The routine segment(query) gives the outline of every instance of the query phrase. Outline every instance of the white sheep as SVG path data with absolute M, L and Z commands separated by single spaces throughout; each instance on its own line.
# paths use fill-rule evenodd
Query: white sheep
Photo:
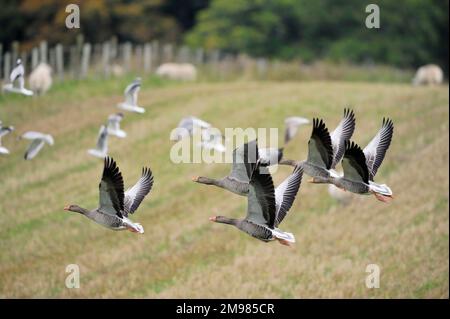
M 174 80 L 189 81 L 194 81 L 197 76 L 197 70 L 195 66 L 191 64 L 187 63 L 180 63 L 182 64 L 174 63 L 164 63 L 157 68 L 156 73 L 159 76 Z
M 52 75 L 51 77 L 52 69 L 48 64 L 44 63 L 40 63 L 31 73 L 29 77 L 29 84 L 32 91 L 39 95 L 44 94 L 49 90 L 52 84 Z
M 444 77 L 442 69 L 438 66 L 434 64 L 430 64 L 422 66 L 418 69 L 412 81 L 413 85 L 437 85 L 442 83 Z

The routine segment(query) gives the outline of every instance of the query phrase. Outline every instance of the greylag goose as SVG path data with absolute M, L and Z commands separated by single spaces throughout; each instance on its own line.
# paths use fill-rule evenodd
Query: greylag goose
M 284 245 L 290 246 L 291 243 L 295 243 L 295 238 L 293 234 L 282 231 L 278 227 L 285 217 L 293 204 L 301 182 L 303 171 L 302 166 L 296 166 L 292 174 L 275 189 L 273 183 L 271 176 L 266 167 L 261 169 L 258 163 L 252 172 L 249 185 L 247 216 L 243 219 L 237 219 L 220 216 L 216 216 L 210 217 L 210 221 L 232 225 L 255 238 L 265 242 L 277 240 Z
M 24 76 L 25 78 L 25 70 L 23 65 L 21 59 L 17 59 L 16 65 L 13 69 L 10 74 L 10 83 L 4 85 L 3 88 L 4 91 L 9 92 L 22 94 L 28 96 L 33 96 L 33 91 L 29 90 L 24 87 L 25 81 Z
M 202 130 L 211 128 L 211 124 L 193 116 L 189 116 L 181 119 L 177 127 L 173 131 L 171 135 L 171 139 L 177 141 L 181 140 L 186 137 L 191 136 L 194 134 L 194 130 L 197 128 Z
M 242 145 L 233 151 L 233 162 L 231 171 L 229 175 L 221 179 L 216 179 L 205 177 L 194 177 L 192 180 L 198 183 L 220 187 L 239 195 L 246 196 L 249 190 L 249 186 L 250 176 L 258 159 L 258 153 L 257 140 L 252 141 Z
M 285 126 L 284 145 L 285 145 L 296 135 L 300 127 L 303 125 L 309 124 L 311 122 L 307 119 L 302 117 L 294 116 L 293 117 L 289 117 L 285 119 Z
M 9 151 L 6 147 L 2 146 L 2 138 L 13 131 L 15 127 L 11 126 L 7 127 L 2 125 L 2 121 L 0 121 L 0 154 L 9 154 Z
M 141 87 L 141 78 L 137 77 L 131 84 L 127 86 L 124 92 L 125 98 L 125 102 L 118 104 L 118 107 L 123 110 L 138 113 L 144 113 L 145 109 L 137 105 L 138 97 L 138 93 Z
M 105 158 L 107 156 L 108 152 L 108 131 L 106 126 L 102 125 L 100 128 L 97 140 L 96 147 L 96 148 L 88 150 L 88 154 L 92 155 L 93 156 L 101 158 Z
M 305 173 L 313 177 L 309 182 L 318 183 L 325 183 L 330 181 L 331 176 L 338 176 L 334 169 L 341 160 L 344 154 L 345 146 L 345 142 L 351 138 L 355 128 L 355 120 L 353 111 L 348 109 L 344 109 L 344 116 L 334 131 L 330 134 L 325 124 L 322 119 L 313 119 L 313 130 L 308 145 L 308 157 L 306 161 L 301 162 L 304 167 Z M 280 164 L 296 165 L 298 162 L 290 160 L 281 160 Z
M 99 224 L 113 230 L 127 230 L 138 233 L 144 233 L 144 228 L 138 223 L 131 221 L 128 217 L 129 214 L 133 214 L 137 209 L 142 201 L 152 188 L 153 184 L 153 178 L 152 171 L 148 168 L 143 168 L 141 177 L 135 185 L 124 192 L 124 182 L 120 171 L 113 158 L 107 157 L 104 161 L 104 167 L 101 181 L 99 185 L 99 207 L 92 210 L 88 210 L 77 205 L 66 205 L 63 210 L 79 213 Z
M 394 126 L 390 119 L 383 119 L 382 127 L 376 135 L 366 147 L 362 150 L 356 143 L 347 141 L 342 165 L 344 172 L 343 176 L 333 177 L 331 183 L 342 189 L 359 194 L 374 194 L 377 199 L 383 202 L 388 202 L 392 200 L 393 194 L 390 188 L 384 184 L 378 184 L 374 182 L 374 178 L 385 156 L 386 152 L 390 145 L 392 139 Z
M 114 136 L 121 138 L 125 138 L 127 134 L 120 127 L 120 123 L 125 115 L 122 113 L 114 113 L 116 114 L 112 114 L 108 117 L 107 132 L 108 134 Z
M 45 144 L 47 144 L 51 146 L 54 144 L 54 140 L 52 136 L 48 134 L 46 134 L 39 132 L 33 131 L 29 131 L 20 136 L 20 138 L 25 139 L 31 140 L 32 141 L 29 145 L 24 156 L 25 160 L 29 160 L 33 158 L 38 154 Z

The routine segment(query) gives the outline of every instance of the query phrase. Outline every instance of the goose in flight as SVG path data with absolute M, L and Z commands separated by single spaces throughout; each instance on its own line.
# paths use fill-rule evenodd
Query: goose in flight
M 297 133 L 300 127 L 303 125 L 309 124 L 311 122 L 307 119 L 302 117 L 294 116 L 293 117 L 289 117 L 285 119 L 285 126 L 284 145 L 285 145 L 294 138 L 294 137 Z
M 127 86 L 124 92 L 125 98 L 125 102 L 118 104 L 118 107 L 123 110 L 138 113 L 145 113 L 145 109 L 137 105 L 138 97 L 138 93 L 141 87 L 141 78 L 137 77 L 131 84 Z
M 285 217 L 290 209 L 294 201 L 302 180 L 303 169 L 300 165 L 296 166 L 292 174 L 286 179 L 275 189 L 271 176 L 266 167 L 261 167 L 258 163 L 253 170 L 250 179 L 248 197 L 247 216 L 243 219 L 237 219 L 220 216 L 209 217 L 210 221 L 220 223 L 232 225 L 253 237 L 266 242 L 277 240 L 284 245 L 290 246 L 291 243 L 295 243 L 295 238 L 293 234 L 280 230 L 278 227 Z
M 198 143 L 200 147 L 211 150 L 214 150 L 222 153 L 226 151 L 226 149 L 224 145 L 223 144 L 223 137 L 219 130 L 217 129 L 207 128 L 202 130 L 201 137 L 201 141 Z
M 119 112 L 119 113 L 112 114 L 108 117 L 107 132 L 108 135 L 112 135 L 121 138 L 125 138 L 127 134 L 120 127 L 120 123 L 122 120 L 124 116 L 124 114 Z
M 108 130 L 106 126 L 102 125 L 100 128 L 97 140 L 96 147 L 96 148 L 88 150 L 88 154 L 92 155 L 93 156 L 101 158 L 105 158 L 107 156 L 108 152 Z
M 127 230 L 137 233 L 144 233 L 144 228 L 138 223 L 133 222 L 128 218 L 129 214 L 133 214 L 137 209 L 142 201 L 152 188 L 153 184 L 153 176 L 152 171 L 148 168 L 144 167 L 142 171 L 142 176 L 135 185 L 124 192 L 124 182 L 120 171 L 114 160 L 107 156 L 104 161 L 104 167 L 102 177 L 99 186 L 99 207 L 92 210 L 88 210 L 77 205 L 66 205 L 63 210 L 79 213 L 99 224 L 113 230 Z
M 220 187 L 242 196 L 247 196 L 249 189 L 249 183 L 251 174 L 258 159 L 258 153 L 257 140 L 252 141 L 244 144 L 234 150 L 232 155 L 233 161 L 231 171 L 228 176 L 220 179 L 215 179 L 201 176 L 199 177 L 194 177 L 192 180 L 198 183 Z
M 45 134 L 40 132 L 32 131 L 28 131 L 20 136 L 21 139 L 27 139 L 32 141 L 29 145 L 24 156 L 25 160 L 30 160 L 32 159 L 38 154 L 45 144 L 47 144 L 51 146 L 54 144 L 54 140 L 52 136 L 48 134 Z
M 7 127 L 2 125 L 2 121 L 0 119 L 0 154 L 9 154 L 9 150 L 6 147 L 2 146 L 2 138 L 13 131 L 15 127 L 11 126 Z
M 334 131 L 330 134 L 325 124 L 322 119 L 313 119 L 313 128 L 311 136 L 308 142 L 308 157 L 306 161 L 301 162 L 304 168 L 305 173 L 314 178 L 310 182 L 316 183 L 322 179 L 324 183 L 329 180 L 331 175 L 337 176 L 335 169 L 336 165 L 340 162 L 344 154 L 345 146 L 345 141 L 349 140 L 353 134 L 355 127 L 355 119 L 353 111 L 348 109 L 344 109 L 344 116 Z M 295 165 L 299 163 L 291 160 L 281 160 L 279 164 Z
M 342 162 L 343 172 L 343 176 L 333 177 L 332 183 L 342 189 L 359 194 L 374 194 L 377 199 L 383 202 L 390 202 L 393 197 L 392 191 L 386 184 L 378 184 L 374 182 L 374 178 L 381 164 L 390 145 L 392 139 L 394 127 L 393 122 L 389 119 L 383 119 L 382 127 L 366 147 L 362 150 L 355 142 L 346 141 L 344 157 Z
M 171 139 L 177 141 L 179 141 L 186 137 L 191 136 L 194 134 L 194 130 L 197 129 L 201 129 L 203 135 L 203 129 L 208 129 L 212 127 L 213 126 L 209 123 L 204 121 L 194 116 L 189 116 L 181 119 L 177 127 L 173 131 L 171 135 Z
M 10 83 L 6 84 L 3 86 L 3 90 L 7 92 L 18 93 L 28 96 L 33 96 L 33 91 L 29 90 L 24 87 L 25 81 L 24 76 L 25 78 L 25 70 L 23 65 L 21 59 L 17 59 L 16 65 L 13 69 L 10 74 Z

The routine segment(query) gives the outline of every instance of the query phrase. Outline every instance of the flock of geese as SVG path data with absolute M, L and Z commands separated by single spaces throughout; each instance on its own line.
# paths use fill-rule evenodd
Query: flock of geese
M 314 118 L 312 122 L 312 131 L 308 143 L 308 154 L 305 160 L 284 159 L 283 148 L 258 148 L 258 140 L 252 140 L 234 149 L 230 174 L 219 179 L 201 176 L 192 178 L 194 182 L 218 187 L 238 195 L 247 197 L 247 210 L 245 218 L 237 219 L 221 216 L 213 216 L 208 219 L 213 222 L 231 225 L 259 240 L 266 242 L 276 240 L 280 243 L 288 246 L 295 242 L 295 236 L 278 228 L 287 215 L 295 200 L 301 184 L 304 172 L 312 178 L 308 181 L 315 184 L 328 184 L 345 192 L 363 195 L 373 195 L 382 202 L 390 202 L 394 196 L 388 185 L 375 183 L 374 178 L 391 143 L 394 126 L 390 118 L 383 119 L 381 128 L 365 148 L 361 149 L 351 138 L 355 129 L 355 116 L 353 110 L 345 109 L 343 118 L 335 129 L 330 133 L 323 119 Z M 135 212 L 153 187 L 154 181 L 152 170 L 144 166 L 140 179 L 131 187 L 125 191 L 123 177 L 115 160 L 108 156 L 108 135 L 124 138 L 128 135 L 119 126 L 125 114 L 116 113 L 109 116 L 105 125 L 101 125 L 95 149 L 88 150 L 88 154 L 104 159 L 104 166 L 99 188 L 99 207 L 89 210 L 74 204 L 65 206 L 65 210 L 78 213 L 101 225 L 113 230 L 127 230 L 137 233 L 145 233 L 142 225 L 131 220 L 129 216 Z M 221 133 L 210 124 L 196 117 L 190 116 L 182 119 L 173 133 L 172 140 L 179 140 L 192 137 L 196 128 L 201 130 L 201 140 L 198 146 L 225 153 L 224 138 Z M 24 156 L 27 160 L 34 158 L 45 144 L 53 145 L 54 141 L 51 135 L 33 131 L 28 131 L 19 138 L 32 140 Z M 118 105 L 121 110 L 143 114 L 145 110 L 136 103 L 141 84 L 141 78 L 136 78 L 125 90 L 125 102 Z M 290 117 L 285 119 L 284 146 L 293 139 L 302 125 L 309 124 L 310 120 L 300 117 Z M 18 59 L 16 68 L 11 72 L 11 83 L 6 85 L 6 91 L 24 94 L 23 67 Z M 282 183 L 275 187 L 268 167 L 279 164 L 293 166 L 293 171 Z M 1 139 L 15 129 L 11 126 L 3 126 L 0 120 L 0 154 L 8 154 L 9 150 L 2 146 Z M 341 163 L 342 172 L 338 172 L 336 168 Z

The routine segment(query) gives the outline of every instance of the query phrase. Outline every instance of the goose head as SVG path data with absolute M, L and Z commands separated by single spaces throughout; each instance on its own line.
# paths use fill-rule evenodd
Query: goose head
M 72 205 L 72 204 L 70 205 L 66 205 L 64 208 L 65 211 L 77 212 L 78 213 L 85 214 L 87 211 L 83 208 L 77 205 Z

